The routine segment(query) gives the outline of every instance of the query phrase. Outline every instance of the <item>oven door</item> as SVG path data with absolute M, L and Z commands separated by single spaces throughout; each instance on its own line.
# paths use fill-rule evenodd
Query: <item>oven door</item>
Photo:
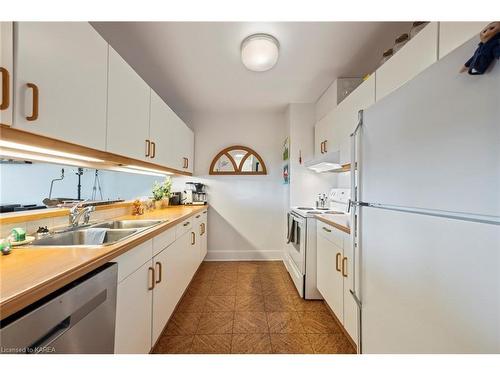
M 291 215 L 292 215 L 295 227 L 295 237 L 294 241 L 290 242 L 288 249 L 288 253 L 289 257 L 293 264 L 296 269 L 303 275 L 305 274 L 305 263 L 306 241 L 307 236 L 306 233 L 306 219 L 292 212 Z

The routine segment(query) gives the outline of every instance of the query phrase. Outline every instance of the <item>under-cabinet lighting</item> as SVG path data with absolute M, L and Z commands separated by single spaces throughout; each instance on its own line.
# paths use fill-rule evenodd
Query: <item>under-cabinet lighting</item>
M 326 162 L 322 162 L 320 163 L 312 165 L 314 166 L 309 166 L 308 169 L 312 170 L 319 173 L 343 168 L 340 164 Z
M 172 175 L 173 173 L 156 169 L 139 166 L 133 165 L 127 165 L 124 167 L 143 171 L 150 172 L 163 175 Z
M 148 171 L 126 167 L 113 167 L 108 169 L 115 171 L 130 173 L 145 175 L 149 175 L 156 176 L 164 177 L 166 175 L 171 173 L 156 171 L 158 172 Z
M 86 156 L 78 154 L 69 153 L 40 147 L 22 144 L 8 141 L 0 140 L 0 147 L 6 147 L 12 149 L 31 152 L 43 154 L 51 156 L 80 160 L 91 162 L 104 162 L 104 160 L 96 158 Z M 33 155 L 29 157 L 33 158 Z
M 34 153 L 24 152 L 15 150 L 7 149 L 0 149 L 0 156 L 7 159 L 12 158 L 18 160 L 38 161 L 57 164 L 67 165 L 80 167 L 84 165 L 81 165 L 87 163 L 77 160 L 64 158 L 52 156 L 42 155 Z

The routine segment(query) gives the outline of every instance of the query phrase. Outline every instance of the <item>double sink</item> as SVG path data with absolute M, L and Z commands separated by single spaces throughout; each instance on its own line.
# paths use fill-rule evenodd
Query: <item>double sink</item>
M 135 234 L 165 222 L 167 220 L 118 220 L 114 221 L 108 221 L 82 227 L 71 228 L 71 227 L 39 239 L 32 242 L 29 246 L 70 247 L 87 247 L 106 246 L 114 244 L 124 240 Z

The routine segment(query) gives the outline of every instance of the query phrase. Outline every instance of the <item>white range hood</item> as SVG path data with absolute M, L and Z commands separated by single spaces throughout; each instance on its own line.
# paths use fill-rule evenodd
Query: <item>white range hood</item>
M 332 172 L 342 170 L 343 166 L 340 163 L 340 154 L 339 150 L 334 152 L 329 152 L 321 156 L 308 161 L 304 163 L 307 168 L 314 171 L 318 173 L 328 172 Z

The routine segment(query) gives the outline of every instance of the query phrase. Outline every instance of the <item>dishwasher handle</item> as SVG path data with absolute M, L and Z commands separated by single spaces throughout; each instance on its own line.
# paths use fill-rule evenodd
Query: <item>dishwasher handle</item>
M 71 316 L 69 316 L 55 326 L 51 329 L 42 337 L 32 344 L 27 347 L 26 353 L 37 353 L 41 349 L 45 348 L 58 338 L 64 334 L 64 333 L 70 329 L 71 323 Z

